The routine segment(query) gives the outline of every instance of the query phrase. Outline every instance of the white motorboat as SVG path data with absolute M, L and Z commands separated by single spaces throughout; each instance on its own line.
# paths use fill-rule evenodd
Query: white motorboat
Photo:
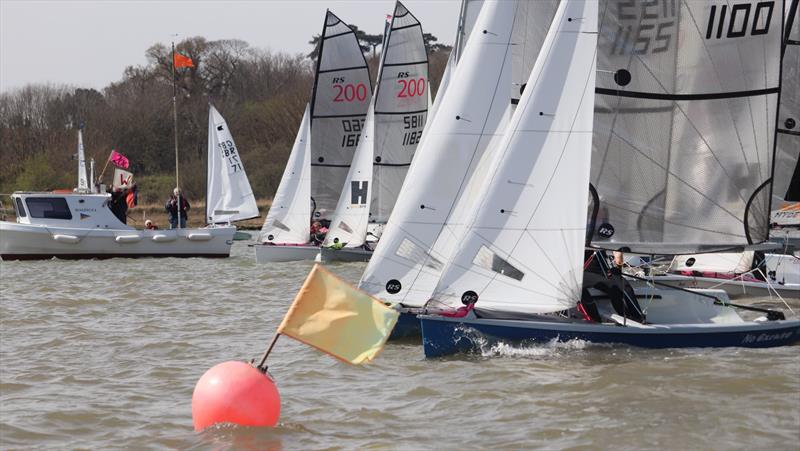
M 74 259 L 128 257 L 228 257 L 236 227 L 230 226 L 165 230 L 138 230 L 119 221 L 109 209 L 110 194 L 76 193 L 16 192 L 11 195 L 17 218 L 16 222 L 0 221 L 0 257 L 4 260 L 25 260 L 57 258 Z

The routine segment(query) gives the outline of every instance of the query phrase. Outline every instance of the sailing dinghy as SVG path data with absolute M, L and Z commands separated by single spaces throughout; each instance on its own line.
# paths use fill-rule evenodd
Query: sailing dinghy
M 800 319 L 786 320 L 782 312 L 746 307 L 767 315 L 755 320 L 743 320 L 722 290 L 682 290 L 654 285 L 631 289 L 621 277 L 597 284 L 583 272 L 588 200 L 585 188 L 592 181 L 598 195 L 593 201 L 609 211 L 599 237 L 591 236 L 591 245 L 612 250 L 623 246 L 635 252 L 658 250 L 686 251 L 728 249 L 767 240 L 770 192 L 764 189 L 771 178 L 777 99 L 780 88 L 780 23 L 769 16 L 781 13 L 764 2 L 739 2 L 742 10 L 754 11 L 744 33 L 718 25 L 725 10 L 705 2 L 687 2 L 653 11 L 626 10 L 628 2 L 567 0 L 562 2 L 492 168 L 492 176 L 469 224 L 469 232 L 443 270 L 432 298 L 439 306 L 466 306 L 443 315 L 420 315 L 426 357 L 478 350 L 499 343 L 525 344 L 540 341 L 578 339 L 598 343 L 618 343 L 643 347 L 780 346 L 800 341 Z M 672 38 L 647 43 L 629 41 L 639 28 L 649 29 L 651 20 L 674 24 L 660 28 Z M 728 177 L 699 178 L 697 169 L 715 167 Z M 713 122 L 720 117 L 734 118 L 728 128 Z M 631 191 L 638 176 L 652 183 Z M 737 165 L 742 158 L 762 163 L 752 167 Z M 626 306 L 642 307 L 638 321 Z M 764 58 L 743 58 L 763 52 Z M 658 127 L 642 127 L 652 120 Z M 621 299 L 622 311 L 613 302 Z
M 380 237 L 370 231 L 381 230 L 389 218 L 423 132 L 427 118 L 430 95 L 428 87 L 428 59 L 420 22 L 402 3 L 397 2 L 385 37 L 379 67 L 375 93 L 372 98 L 359 142 L 329 229 L 321 248 L 321 261 L 368 261 L 372 253 L 372 249 Z
M 483 182 L 489 171 L 488 166 L 515 109 L 525 82 L 535 61 L 558 2 L 488 1 L 483 3 L 478 14 L 474 12 L 475 3 L 469 3 L 461 10 L 472 13 L 460 20 L 462 30 L 472 30 L 454 50 L 459 57 L 444 93 L 436 96 L 435 113 L 426 127 L 428 131 L 420 145 L 383 236 L 359 283 L 361 289 L 397 306 L 403 314 L 392 336 L 397 337 L 420 332 L 415 315 L 429 300 L 445 262 L 461 240 L 471 205 L 484 189 Z M 473 17 L 474 25 L 464 21 Z
M 311 221 L 327 222 L 331 220 L 341 189 L 349 170 L 355 149 L 359 143 L 372 92 L 368 67 L 355 33 L 348 25 L 331 12 L 327 11 L 318 47 L 317 63 L 311 101 L 305 112 L 279 186 L 261 231 L 260 238 L 261 244 L 254 245 L 256 262 L 261 263 L 315 259 L 320 253 L 320 243 L 311 243 Z

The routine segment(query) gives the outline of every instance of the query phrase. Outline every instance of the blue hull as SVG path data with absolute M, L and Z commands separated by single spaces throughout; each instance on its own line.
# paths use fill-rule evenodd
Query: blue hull
M 388 341 L 403 339 L 417 339 L 421 337 L 421 329 L 420 322 L 416 314 L 401 310 L 399 318 L 388 340 Z
M 425 357 L 438 357 L 463 352 L 477 352 L 483 347 L 500 342 L 511 344 L 545 343 L 553 340 L 566 341 L 575 339 L 595 343 L 621 344 L 646 348 L 729 347 L 752 347 L 756 348 L 784 346 L 800 342 L 800 320 L 790 320 L 724 325 L 715 324 L 658 326 L 650 328 L 623 327 L 614 325 L 581 322 L 534 321 L 450 318 L 420 315 Z

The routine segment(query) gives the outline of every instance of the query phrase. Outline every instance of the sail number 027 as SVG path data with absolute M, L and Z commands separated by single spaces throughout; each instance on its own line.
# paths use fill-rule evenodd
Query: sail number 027
M 342 148 L 347 147 L 353 147 L 358 145 L 362 129 L 363 129 L 364 119 L 347 119 L 342 121 L 343 132 L 341 146 Z

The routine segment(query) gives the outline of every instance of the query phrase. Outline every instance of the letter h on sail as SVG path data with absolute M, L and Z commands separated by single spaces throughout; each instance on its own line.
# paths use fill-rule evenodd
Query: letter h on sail
M 366 205 L 367 201 L 368 193 L 368 181 L 351 181 L 351 204 L 358 205 Z

